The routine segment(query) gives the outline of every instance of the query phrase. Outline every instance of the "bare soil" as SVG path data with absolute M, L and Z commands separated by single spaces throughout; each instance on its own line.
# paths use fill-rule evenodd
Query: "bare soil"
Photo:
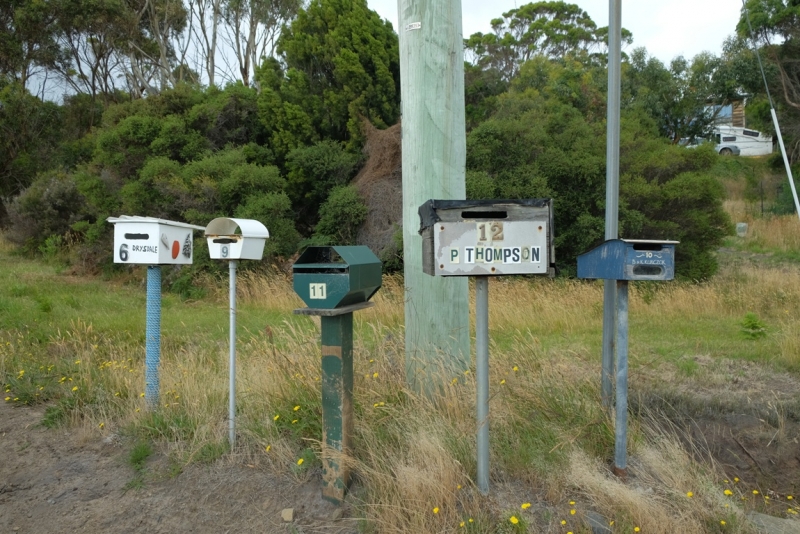
M 0 533 L 144 532 L 153 533 L 219 533 L 232 532 L 351 533 L 357 530 L 355 521 L 347 518 L 347 507 L 343 508 L 345 519 L 339 519 L 336 506 L 322 499 L 318 476 L 312 476 L 306 481 L 277 476 L 266 469 L 230 455 L 210 465 L 190 465 L 174 477 L 159 470 L 157 466 L 166 464 L 164 457 L 157 452 L 148 460 L 150 473 L 139 488 L 129 487 L 137 474 L 128 461 L 132 444 L 113 436 L 104 438 L 84 429 L 47 429 L 40 425 L 44 412 L 42 407 L 33 408 L 0 403 Z M 294 508 L 294 520 L 289 524 L 281 519 L 281 510 Z

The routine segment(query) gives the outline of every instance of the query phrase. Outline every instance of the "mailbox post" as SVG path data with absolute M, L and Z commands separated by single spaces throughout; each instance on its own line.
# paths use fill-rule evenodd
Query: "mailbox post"
M 373 306 L 369 300 L 382 285 L 382 266 L 380 260 L 366 246 L 330 246 L 326 247 L 309 247 L 293 265 L 293 288 L 308 307 L 294 310 L 295 314 L 321 316 L 321 373 L 323 444 L 322 448 L 323 480 L 322 497 L 336 503 L 342 502 L 350 480 L 349 467 L 342 457 L 351 449 L 353 429 L 353 312 Z
M 487 495 L 489 488 L 489 371 L 488 306 L 488 281 L 490 276 L 517 274 L 554 274 L 553 216 L 551 199 L 532 199 L 528 200 L 495 200 L 473 201 L 449 200 L 429 200 L 419 208 L 421 223 L 423 272 L 435 276 L 475 276 L 476 306 L 476 400 L 477 422 L 477 484 L 480 492 Z
M 616 371 L 615 442 L 614 473 L 623 478 L 627 475 L 627 426 L 628 382 L 628 281 L 645 280 L 665 281 L 674 279 L 674 251 L 677 241 L 632 240 L 612 239 L 577 257 L 578 278 L 616 280 L 617 290 L 616 315 L 617 319 L 615 347 Z
M 117 218 L 110 217 L 106 220 L 114 225 L 114 263 L 147 265 L 146 359 L 145 382 L 145 397 L 148 408 L 153 409 L 158 405 L 160 380 L 159 375 L 160 352 L 161 302 L 161 265 L 192 265 L 193 244 L 192 231 L 205 229 L 200 226 L 148 217 L 127 216 L 123 215 Z
M 229 441 L 232 450 L 235 444 L 235 377 L 236 343 L 236 277 L 237 261 L 241 259 L 261 260 L 266 240 L 269 236 L 268 229 L 257 220 L 228 218 L 213 219 L 206 228 L 205 233 L 207 240 L 211 259 L 219 259 L 228 261 L 229 267 L 229 303 L 230 307 L 229 336 Z M 237 233 L 237 227 L 242 233 Z

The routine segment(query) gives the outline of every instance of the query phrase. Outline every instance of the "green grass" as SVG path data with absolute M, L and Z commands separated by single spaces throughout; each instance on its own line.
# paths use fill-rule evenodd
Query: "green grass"
M 607 487 L 593 487 L 575 472 L 576 458 L 588 458 L 584 471 L 603 474 L 614 448 L 613 422 L 598 400 L 603 289 L 593 282 L 541 279 L 492 283 L 490 290 L 490 358 L 491 466 L 494 479 L 532 489 L 540 503 L 540 512 L 519 511 L 520 504 L 489 505 L 476 495 L 475 402 L 474 370 L 462 376 L 445 378 L 441 396 L 429 400 L 406 388 L 400 285 L 391 280 L 374 309 L 356 315 L 354 364 L 355 466 L 360 486 L 352 500 L 366 532 L 380 532 L 380 524 L 404 525 L 407 533 L 452 531 L 465 520 L 464 532 L 516 532 L 535 524 L 560 533 L 560 520 L 569 516 L 568 497 L 579 493 L 620 525 L 639 525 L 659 516 L 671 525 L 712 524 L 725 516 L 729 525 L 743 525 L 736 514 L 724 516 L 714 500 L 703 501 L 705 512 L 674 498 L 686 491 L 660 479 L 653 483 L 659 498 L 638 506 L 606 496 Z M 140 489 L 149 477 L 145 466 L 155 447 L 166 452 L 173 475 L 192 462 L 210 463 L 229 454 L 245 454 L 278 471 L 302 479 L 319 473 L 321 424 L 318 326 L 313 319 L 291 315 L 292 302 L 263 285 L 238 302 L 237 378 L 237 449 L 231 452 L 227 439 L 228 293 L 207 286 L 204 297 L 192 301 L 164 292 L 162 309 L 161 397 L 158 407 L 148 411 L 143 398 L 145 307 L 144 270 L 135 271 L 129 282 L 69 277 L 54 266 L 0 254 L 0 380 L 13 404 L 45 404 L 44 426 L 83 425 L 97 432 L 100 423 L 133 440 L 130 462 L 136 474 L 127 487 Z M 739 409 L 740 397 L 724 396 L 731 376 L 746 378 L 753 369 L 739 365 L 749 361 L 765 372 L 800 375 L 800 362 L 790 342 L 797 326 L 800 292 L 785 282 L 797 269 L 791 264 L 764 267 L 769 276 L 739 265 L 727 264 L 718 278 L 701 286 L 682 283 L 632 285 L 629 333 L 631 412 L 629 431 L 632 453 L 661 451 L 646 431 L 649 412 L 675 410 L 695 416 Z M 686 458 L 670 465 L 671 472 L 687 473 L 681 484 L 713 485 L 713 477 Z M 800 407 L 783 400 L 752 409 L 766 420 L 797 416 Z M 278 279 L 278 291 L 289 292 L 291 287 Z M 516 526 L 508 519 L 518 513 Z

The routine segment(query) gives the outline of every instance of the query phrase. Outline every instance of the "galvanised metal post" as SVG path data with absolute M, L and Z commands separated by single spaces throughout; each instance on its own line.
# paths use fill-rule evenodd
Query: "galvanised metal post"
M 476 378 L 477 436 L 477 483 L 479 491 L 484 495 L 488 494 L 489 488 L 489 349 L 488 326 L 488 276 L 479 276 L 475 278 L 476 300 Z
M 230 347 L 229 368 L 229 442 L 232 450 L 235 443 L 235 386 L 236 382 L 235 378 L 236 368 L 236 279 L 237 261 L 231 260 L 229 263 L 229 298 L 230 308 L 229 343 Z
M 322 358 L 322 388 L 323 462 L 323 497 L 336 503 L 342 503 L 350 480 L 350 469 L 343 457 L 350 451 L 353 431 L 353 313 L 345 313 L 340 315 L 330 316 L 321 316 Z
M 616 283 L 617 289 L 617 327 L 616 350 L 616 405 L 614 473 L 623 478 L 627 475 L 627 438 L 628 382 L 628 281 L 619 279 Z
M 607 128 L 605 240 L 618 239 L 619 181 L 620 109 L 621 103 L 621 0 L 609 0 L 608 65 Z M 605 280 L 604 285 L 604 300 L 601 385 L 601 400 L 604 407 L 611 407 L 612 388 L 611 377 L 613 373 L 614 362 L 615 316 L 616 286 L 613 280 Z
M 156 408 L 159 403 L 159 392 L 160 384 L 159 375 L 160 353 L 161 305 L 161 267 L 157 265 L 149 265 L 147 271 L 146 333 L 146 345 L 145 398 L 147 406 L 151 410 Z

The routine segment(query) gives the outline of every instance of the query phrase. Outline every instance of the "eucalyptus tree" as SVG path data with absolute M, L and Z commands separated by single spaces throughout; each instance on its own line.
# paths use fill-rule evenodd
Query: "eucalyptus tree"
M 253 70 L 262 57 L 270 57 L 274 54 L 277 38 L 283 25 L 293 19 L 302 4 L 302 0 L 221 0 L 216 2 L 221 11 L 227 32 L 228 44 L 231 46 L 237 60 L 240 79 L 245 86 L 251 86 Z
M 559 59 L 568 54 L 587 54 L 602 47 L 606 32 L 599 28 L 587 13 L 577 5 L 561 1 L 540 1 L 526 4 L 502 14 L 502 17 L 491 20 L 492 34 L 475 33 L 465 40 L 465 52 L 472 57 L 472 62 L 485 69 L 493 69 L 502 74 L 504 79 L 509 80 L 516 76 L 522 64 L 535 57 L 542 56 L 552 59 Z M 626 30 L 625 37 L 629 40 L 630 34 Z

